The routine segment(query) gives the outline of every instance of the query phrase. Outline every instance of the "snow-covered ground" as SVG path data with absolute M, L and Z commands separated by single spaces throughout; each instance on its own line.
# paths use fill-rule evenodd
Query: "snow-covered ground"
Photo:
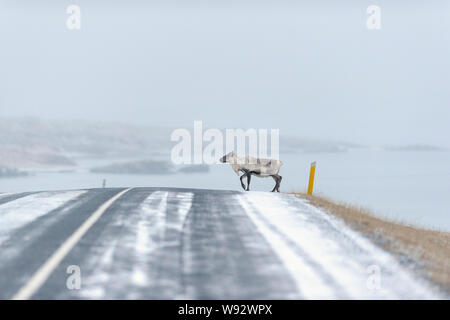
M 9 235 L 18 229 L 32 222 L 36 219 L 60 207 L 67 202 L 76 198 L 86 192 L 84 191 L 69 191 L 65 192 L 45 192 L 32 194 L 4 204 L 0 206 L 0 244 L 8 239 Z
M 245 209 L 258 228 L 270 242 L 274 249 L 289 269 L 295 280 L 300 292 L 307 298 L 333 299 L 337 298 L 368 299 L 434 298 L 434 296 L 425 284 L 417 281 L 403 269 L 391 255 L 375 246 L 368 240 L 349 228 L 342 222 L 311 205 L 305 200 L 289 195 L 268 196 L 267 193 L 255 192 L 237 196 Z
M 101 189 L 74 191 L 46 192 L 24 195 L 0 205 L 0 298 L 11 298 L 22 288 L 28 288 L 37 277 L 42 281 L 29 298 L 95 299 L 318 299 L 431 299 L 440 297 L 427 283 L 406 271 L 390 254 L 382 250 L 335 218 L 326 214 L 306 201 L 288 194 L 277 194 L 265 192 L 240 192 L 193 189 L 157 188 L 134 188 L 124 193 L 114 202 L 107 202 L 123 189 Z M 66 285 L 68 266 L 79 266 L 82 278 L 80 290 L 69 290 Z M 92 215 L 97 215 L 97 220 L 80 234 L 79 230 Z M 70 236 L 73 246 L 62 255 L 58 252 Z M 55 256 L 60 256 L 58 263 L 48 263 Z M 46 269 L 45 278 L 40 273 L 41 269 Z

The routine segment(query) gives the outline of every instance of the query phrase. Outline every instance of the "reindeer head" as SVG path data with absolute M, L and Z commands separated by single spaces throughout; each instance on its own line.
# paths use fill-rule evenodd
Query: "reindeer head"
M 225 163 L 234 163 L 236 158 L 236 154 L 235 155 L 234 151 L 233 151 L 220 158 L 220 162 Z

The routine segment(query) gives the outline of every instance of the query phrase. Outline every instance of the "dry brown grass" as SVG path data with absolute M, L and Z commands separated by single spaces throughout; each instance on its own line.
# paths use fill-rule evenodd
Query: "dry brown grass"
M 352 228 L 369 236 L 376 244 L 393 253 L 399 258 L 406 257 L 413 260 L 422 262 L 423 266 L 420 270 L 414 267 L 413 272 L 419 272 L 421 276 L 425 276 L 435 284 L 448 293 L 450 293 L 450 233 L 446 232 L 424 229 L 382 219 L 375 216 L 368 210 L 343 203 L 336 203 L 329 199 L 320 196 L 308 195 L 304 193 L 293 193 L 297 196 L 308 199 L 310 203 L 323 209 L 324 211 L 340 218 Z M 376 241 L 381 239 L 384 241 Z

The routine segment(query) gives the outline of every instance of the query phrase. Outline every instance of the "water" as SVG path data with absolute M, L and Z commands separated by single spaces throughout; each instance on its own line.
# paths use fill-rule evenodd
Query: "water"
M 280 156 L 284 163 L 280 173 L 283 177 L 281 188 L 283 192 L 298 191 L 306 191 L 310 162 L 317 161 L 316 175 L 314 193 L 370 209 L 376 214 L 383 217 L 420 226 L 442 230 L 450 231 L 450 151 L 436 152 L 390 152 L 373 149 L 361 149 L 340 153 L 287 154 Z M 57 190 L 101 187 L 104 178 L 108 187 L 144 186 L 165 187 L 208 188 L 216 189 L 241 190 L 239 179 L 229 166 L 225 164 L 211 166 L 210 174 L 139 175 L 95 174 L 88 171 L 93 166 L 108 164 L 117 160 L 80 160 L 79 168 L 72 172 L 60 172 L 53 170 L 35 170 L 33 176 L 13 179 L 0 179 L 0 192 L 12 192 L 46 190 Z M 251 189 L 270 191 L 274 185 L 274 181 L 270 178 L 261 179 L 252 177 Z

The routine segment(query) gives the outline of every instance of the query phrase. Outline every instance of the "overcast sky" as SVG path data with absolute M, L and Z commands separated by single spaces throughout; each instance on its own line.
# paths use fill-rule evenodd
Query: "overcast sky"
M 203 120 L 206 127 L 235 128 L 279 128 L 281 134 L 365 143 L 388 143 L 393 144 L 426 143 L 450 147 L 450 1 L 248 1 L 211 0 L 207 1 L 109 1 L 0 1 L 0 116 L 37 116 L 45 118 L 76 118 L 192 128 L 193 120 Z M 71 31 L 66 28 L 67 6 L 73 3 L 81 7 L 81 31 Z M 381 30 L 367 30 L 367 7 L 372 4 L 381 6 Z

